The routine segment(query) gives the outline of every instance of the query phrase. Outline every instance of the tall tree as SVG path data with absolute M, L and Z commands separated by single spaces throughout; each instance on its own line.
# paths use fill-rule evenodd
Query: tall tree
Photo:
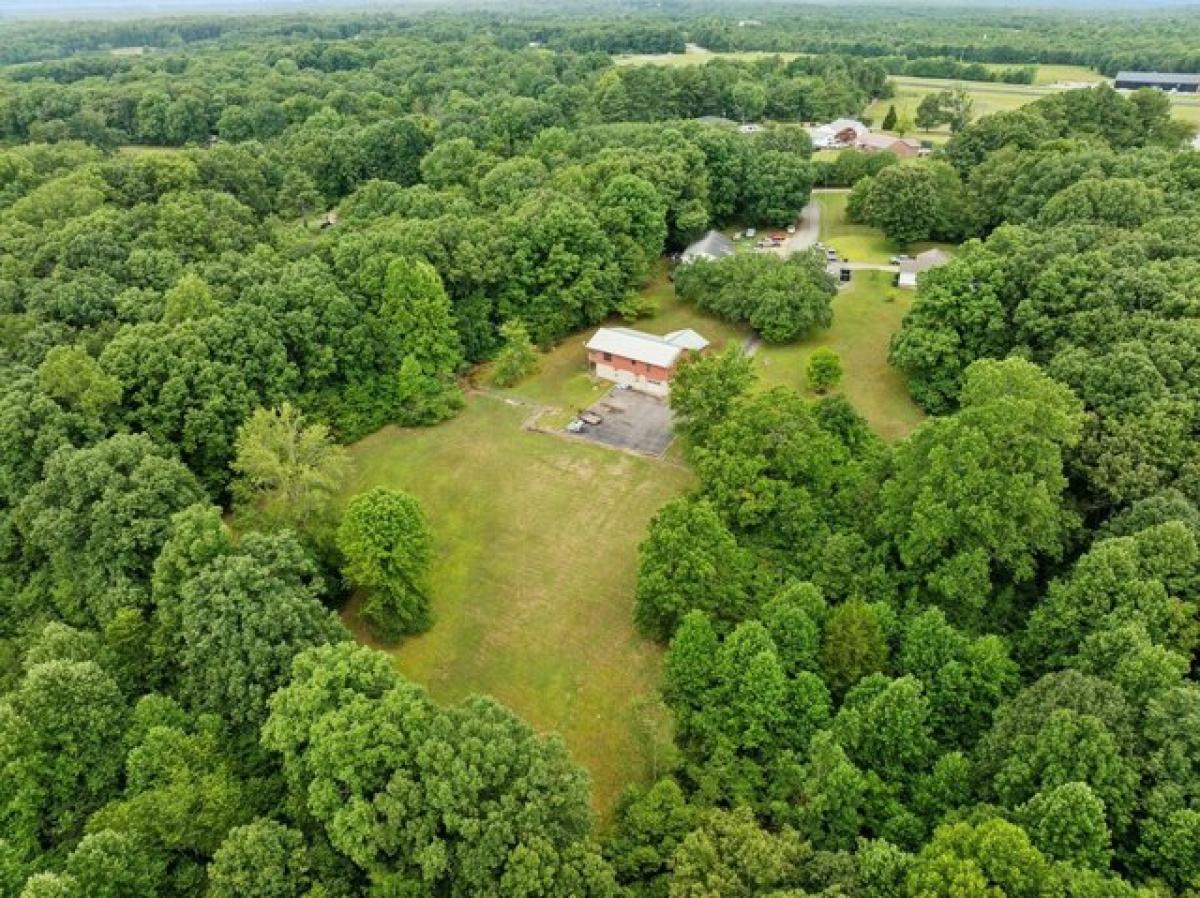
M 323 606 L 313 585 L 316 572 L 295 540 L 287 533 L 274 535 L 249 534 L 235 552 L 215 557 L 180 586 L 179 603 L 178 663 L 181 671 L 180 691 L 192 708 L 221 715 L 234 727 L 256 730 L 266 715 L 269 696 L 287 679 L 294 656 L 312 646 L 345 639 L 347 635 L 337 618 Z
M 519 319 L 513 319 L 504 323 L 500 328 L 503 344 L 495 359 L 492 377 L 495 384 L 502 387 L 510 386 L 537 369 L 538 358 L 527 329 Z
M 15 690 L 0 700 L 0 818 L 5 836 L 22 856 L 31 860 L 44 853 L 72 845 L 81 834 L 89 815 L 112 796 L 120 782 L 122 757 L 112 749 L 123 737 L 127 714 L 125 701 L 113 679 L 93 661 L 53 661 L 32 665 Z
M 694 445 L 702 445 L 713 427 L 719 424 L 739 397 L 748 391 L 755 379 L 751 360 L 734 344 L 720 353 L 686 359 L 681 365 L 672 383 L 670 403 L 675 416 L 675 427 L 687 436 Z
M 303 834 L 272 820 L 260 819 L 249 824 L 232 829 L 209 865 L 207 898 L 240 898 L 251 895 L 261 898 L 301 898 L 308 894 L 312 883 L 310 862 Z
M 240 478 L 234 488 L 242 499 L 273 520 L 288 523 L 303 531 L 313 519 L 325 513 L 333 496 L 340 487 L 349 462 L 347 453 L 333 442 L 327 427 L 319 423 L 308 424 L 301 411 L 288 402 L 277 409 L 258 409 L 239 431 L 233 468 Z
M 971 627 L 1012 612 L 1012 596 L 1001 602 L 996 590 L 1032 583 L 1041 561 L 1060 558 L 1077 519 L 1065 503 L 1064 452 L 1078 441 L 1082 422 L 1078 401 L 1071 392 L 1025 360 L 978 361 L 966 371 L 962 410 L 955 416 L 929 421 L 898 449 L 893 474 L 882 488 L 880 525 L 893 536 L 897 555 L 921 595 L 941 605 L 953 621 Z
M 651 523 L 649 537 L 640 545 L 635 617 L 641 632 L 660 640 L 667 640 L 685 614 L 696 609 L 707 612 L 721 629 L 728 629 L 752 614 L 755 604 L 752 559 L 725 526 L 711 503 L 705 499 L 681 498 L 671 502 L 659 512 Z
M 142 435 L 118 435 L 87 449 L 62 449 L 47 462 L 44 479 L 30 491 L 16 512 L 16 523 L 29 545 L 44 557 L 48 573 L 59 586 L 55 600 L 59 613 L 69 622 L 104 625 L 119 607 L 146 604 L 145 585 L 157 554 L 168 536 L 172 514 L 200 499 L 200 491 L 194 477 L 172 454 Z
M 430 625 L 430 609 L 426 573 L 432 554 L 432 535 L 416 500 L 406 493 L 377 487 L 354 498 L 346 508 L 337 534 L 338 546 L 347 559 L 345 574 L 352 582 L 368 590 L 359 612 L 374 634 L 392 642 L 406 634 L 420 632 Z
M 385 279 L 380 314 L 387 328 L 400 365 L 396 375 L 397 413 L 399 422 L 409 424 L 430 423 L 443 419 L 462 406 L 461 392 L 453 379 L 463 362 L 461 345 L 449 299 L 437 271 L 425 261 L 398 258 L 389 265 Z
M 316 649 L 298 659 L 292 682 L 274 697 L 272 714 L 264 728 L 264 744 L 283 755 L 290 783 L 333 845 L 367 873 L 375 889 L 472 895 L 492 891 L 523 898 L 541 895 L 615 896 L 612 874 L 590 843 L 586 779 L 570 762 L 558 737 L 543 738 L 488 699 L 472 699 L 458 708 L 440 710 L 419 688 L 399 678 L 386 659 L 360 647 L 345 645 Z M 373 763 L 346 762 L 367 757 L 378 759 Z

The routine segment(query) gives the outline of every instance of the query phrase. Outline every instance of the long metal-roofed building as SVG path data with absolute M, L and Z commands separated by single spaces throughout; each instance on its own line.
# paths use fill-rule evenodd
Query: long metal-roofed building
M 1119 89 L 1155 88 L 1164 91 L 1194 93 L 1200 91 L 1200 74 L 1152 72 L 1132 72 L 1124 71 L 1118 73 L 1114 81 L 1114 86 Z

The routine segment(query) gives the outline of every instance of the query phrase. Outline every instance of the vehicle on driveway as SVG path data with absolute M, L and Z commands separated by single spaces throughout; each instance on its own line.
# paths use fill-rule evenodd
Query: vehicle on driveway
M 572 424 L 578 423 L 577 429 L 568 424 L 567 430 L 579 438 L 612 447 L 660 457 L 672 440 L 672 415 L 669 403 L 664 399 L 633 390 L 614 390 L 586 409 L 579 411 Z

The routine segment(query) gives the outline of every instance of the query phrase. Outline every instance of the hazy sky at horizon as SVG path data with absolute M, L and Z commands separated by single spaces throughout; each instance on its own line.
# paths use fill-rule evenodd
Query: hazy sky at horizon
M 406 6 L 497 6 L 499 0 L 0 0 L 0 17 L 27 16 L 52 17 L 65 14 L 87 12 L 131 16 L 138 16 L 194 10 L 208 12 L 237 11 L 241 12 L 291 10 L 318 11 L 351 8 L 398 8 Z M 790 0 L 796 5 L 877 5 L 957 7 L 1012 7 L 1069 9 L 1083 11 L 1099 8 L 1147 9 L 1193 7 L 1200 14 L 1200 0 L 981 0 L 874 0 Z M 549 9 L 563 10 L 562 0 L 544 0 Z M 523 0 L 522 6 L 536 5 L 537 0 Z M 743 0 L 751 6 L 755 0 Z

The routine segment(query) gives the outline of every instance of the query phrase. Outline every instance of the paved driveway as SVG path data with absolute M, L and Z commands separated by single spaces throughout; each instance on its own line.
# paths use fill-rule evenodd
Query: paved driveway
M 615 388 L 587 409 L 603 419 L 596 425 L 586 425 L 576 436 L 609 446 L 630 450 L 658 457 L 663 454 L 673 438 L 673 416 L 667 401 L 630 389 L 620 390 Z
M 782 248 L 784 255 L 790 255 L 807 249 L 815 244 L 819 240 L 821 208 L 818 202 L 814 198 L 802 209 L 800 217 L 796 225 L 796 232 L 788 237 Z

